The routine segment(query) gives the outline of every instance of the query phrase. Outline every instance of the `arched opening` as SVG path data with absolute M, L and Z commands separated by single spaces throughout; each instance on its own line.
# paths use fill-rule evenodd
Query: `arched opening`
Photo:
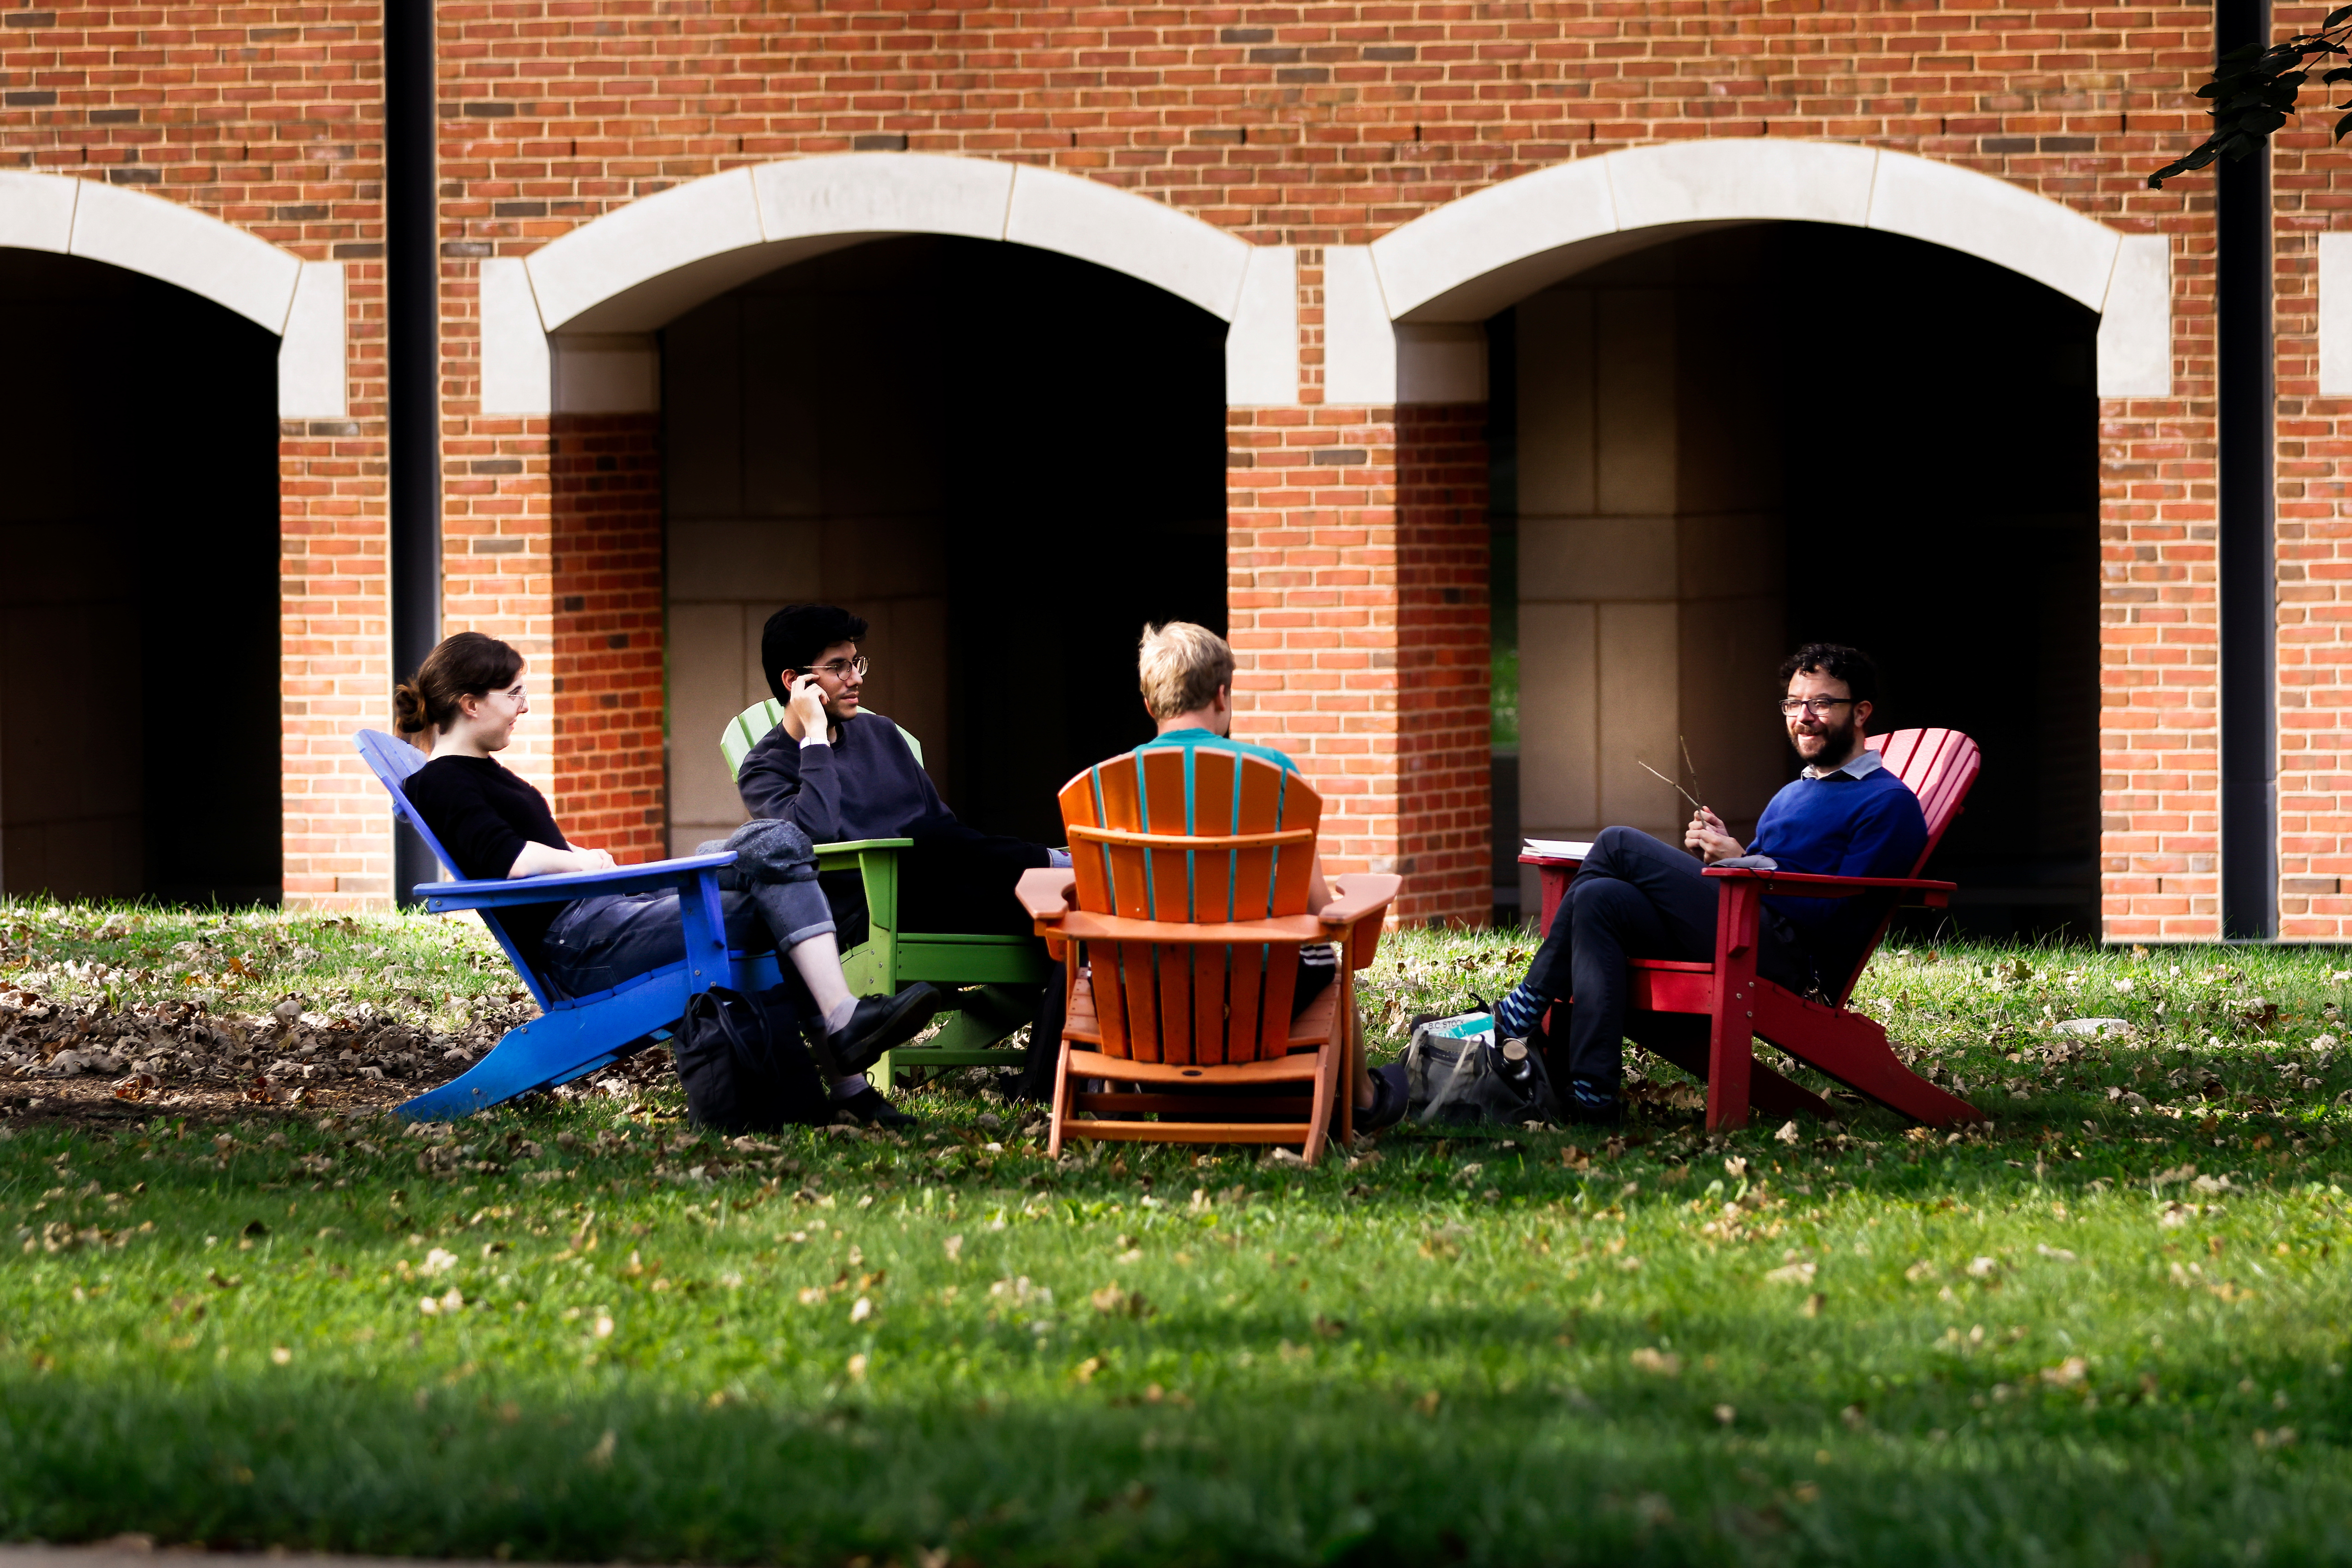
M 870 620 L 867 701 L 919 737 L 929 769 L 953 809 L 982 829 L 1059 842 L 1054 793 L 1071 773 L 1150 734 L 1134 686 L 1134 640 L 1144 621 L 1183 617 L 1224 629 L 1223 321 L 1148 283 L 1072 258 L 1002 242 L 920 235 L 874 241 L 776 269 L 690 310 L 661 333 L 672 847 L 725 833 L 742 815 L 715 743 L 723 721 L 768 693 L 758 656 L 761 623 L 782 603 L 816 598 L 842 604 Z
M 0 885 L 6 892 L 230 903 L 276 900 L 281 896 L 277 336 L 231 310 L 154 279 L 84 258 L 0 248 L 0 287 L 11 371 L 0 394 Z
M 1873 727 L 1948 726 L 1979 739 L 1986 767 L 1934 870 L 1963 885 L 1949 919 L 1962 929 L 1990 935 L 2096 931 L 2098 623 L 2095 313 L 2027 277 L 1953 250 L 1880 231 L 1780 222 L 1692 235 L 1608 261 L 1533 295 L 1491 321 L 1497 643 L 1496 868 L 1512 866 L 1520 835 L 1578 838 L 1621 821 L 1678 841 L 1688 806 L 1642 763 L 1691 785 L 1744 835 L 1794 765 L 1769 703 L 1776 661 L 1799 640 L 1848 641 L 1878 657 L 1889 688 Z M 1534 910 L 1533 887 L 1497 878 L 1500 914 Z

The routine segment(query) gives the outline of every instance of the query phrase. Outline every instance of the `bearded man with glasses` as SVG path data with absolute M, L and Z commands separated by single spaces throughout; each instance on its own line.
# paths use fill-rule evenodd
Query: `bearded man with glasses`
M 1780 667 L 1780 711 L 1803 771 L 1767 805 L 1751 846 L 1738 844 L 1714 812 L 1701 806 L 1687 825 L 1683 850 L 1631 827 L 1605 828 L 1583 862 L 1526 978 L 1495 1007 L 1497 1037 L 1529 1039 L 1541 1049 L 1571 1117 L 1609 1123 L 1622 1118 L 1622 1044 L 1627 1029 L 1628 957 L 1704 963 L 1714 955 L 1718 897 L 1702 865 L 1757 864 L 1801 873 L 1870 878 L 1908 877 L 1926 842 L 1926 824 L 1916 795 L 1864 745 L 1879 679 L 1870 656 L 1843 645 L 1814 643 L 1801 647 Z M 1758 972 L 1801 994 L 1825 992 L 1844 981 L 1888 906 L 1881 898 L 1812 899 L 1774 896 L 1765 898 Z M 1643 1030 L 1686 1027 L 1691 1019 L 1644 1014 Z

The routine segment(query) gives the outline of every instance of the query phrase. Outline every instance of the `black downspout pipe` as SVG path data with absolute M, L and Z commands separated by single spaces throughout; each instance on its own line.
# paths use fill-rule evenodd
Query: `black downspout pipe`
M 2217 163 L 2217 289 L 2221 899 L 2224 935 L 2231 940 L 2267 940 L 2278 934 L 2277 843 L 2274 446 L 2272 209 L 2269 149 L 2266 141 L 2256 153 Z M 2216 0 L 2217 53 L 2271 39 L 2268 0 Z
M 388 336 L 389 556 L 392 648 L 395 681 L 412 676 L 440 637 L 441 522 L 438 377 L 436 143 L 437 140 L 433 0 L 386 0 L 384 16 L 386 258 Z M 415 831 L 402 825 L 395 833 L 394 896 L 404 907 L 415 902 L 410 889 L 438 876 L 435 859 Z

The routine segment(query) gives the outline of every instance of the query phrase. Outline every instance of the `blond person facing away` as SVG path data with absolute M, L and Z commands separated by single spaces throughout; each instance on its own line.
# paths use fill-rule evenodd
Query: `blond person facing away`
M 404 784 L 406 797 L 467 879 L 488 880 L 607 869 L 615 864 L 608 852 L 571 847 L 538 790 L 494 760 L 530 710 L 520 655 L 507 643 L 467 631 L 445 639 L 395 695 L 396 723 L 404 734 L 437 730 L 431 758 Z M 862 1068 L 919 1031 L 940 1005 L 940 993 L 924 984 L 888 997 L 855 999 L 843 978 L 832 913 L 817 886 L 814 850 L 805 835 L 788 823 L 753 822 L 730 838 L 744 874 L 720 897 L 729 944 L 744 952 L 780 951 L 804 988 L 821 1051 L 836 1069 L 835 1107 L 867 1121 L 898 1116 L 863 1078 Z M 591 994 L 685 957 L 684 935 L 677 889 L 515 907 L 501 921 L 539 974 L 567 996 Z
M 1301 770 L 1280 750 L 1232 737 L 1234 655 L 1224 638 L 1196 623 L 1172 622 L 1145 628 L 1139 649 L 1139 682 L 1145 707 L 1157 726 L 1157 734 L 1137 750 L 1173 748 L 1191 751 L 1215 750 L 1267 762 L 1294 774 Z M 1408 1097 L 1404 1067 L 1395 1063 L 1374 1073 L 1366 1070 L 1360 1019 L 1351 1019 L 1349 1060 L 1356 1129 L 1372 1131 L 1393 1124 L 1404 1116 Z M 1292 1013 L 1295 1018 L 1337 979 L 1339 952 L 1330 943 L 1303 948 Z M 1332 901 L 1318 858 L 1309 880 L 1309 910 L 1319 911 Z

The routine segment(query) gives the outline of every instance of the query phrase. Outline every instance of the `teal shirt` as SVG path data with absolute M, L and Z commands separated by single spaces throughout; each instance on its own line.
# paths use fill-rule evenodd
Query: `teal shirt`
M 1202 749 L 1221 751 L 1255 758 L 1282 769 L 1288 774 L 1300 772 L 1285 753 L 1271 748 L 1217 735 L 1203 728 L 1197 727 L 1166 732 L 1142 743 L 1137 751 L 1155 748 L 1181 750 L 1187 753 L 1185 774 L 1188 820 L 1181 830 L 1189 833 L 1196 829 L 1191 818 L 1195 770 L 1192 760 Z
M 1300 772 L 1296 763 L 1284 753 L 1275 749 L 1215 734 L 1203 728 L 1195 727 L 1163 733 L 1139 746 L 1138 750 L 1158 747 L 1180 747 L 1192 752 L 1206 747 L 1255 757 L 1293 773 Z

